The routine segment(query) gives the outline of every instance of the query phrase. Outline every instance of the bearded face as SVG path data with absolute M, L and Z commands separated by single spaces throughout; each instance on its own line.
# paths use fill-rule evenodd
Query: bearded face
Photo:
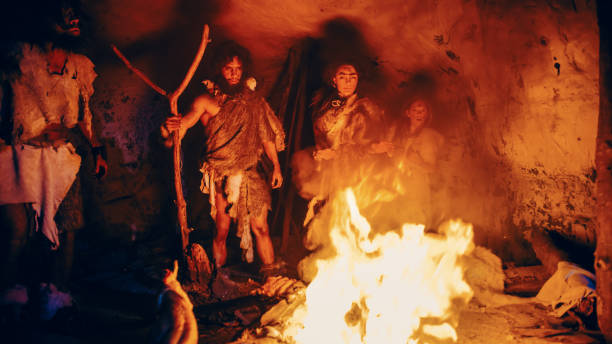
M 217 82 L 220 88 L 223 93 L 231 96 L 236 94 L 240 92 L 244 89 L 243 76 L 243 66 L 242 62 L 235 55 L 230 61 L 221 68 L 221 76 Z

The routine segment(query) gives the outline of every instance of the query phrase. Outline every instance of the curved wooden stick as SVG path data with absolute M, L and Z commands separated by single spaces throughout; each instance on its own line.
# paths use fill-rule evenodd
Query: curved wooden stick
M 202 37 L 200 45 L 196 54 L 196 56 L 191 64 L 185 77 L 182 82 L 179 86 L 173 93 L 169 95 L 171 110 L 173 114 L 178 115 L 178 112 L 174 112 L 173 110 L 176 110 L 178 98 L 183 92 L 189 83 L 193 76 L 196 70 L 199 65 L 207 45 L 210 42 L 209 37 L 209 29 L 208 25 L 204 25 Z
M 194 59 L 189 68 L 185 77 L 177 89 L 170 94 L 150 80 L 147 76 L 131 64 L 115 45 L 110 45 L 117 56 L 122 60 L 124 64 L 148 85 L 160 94 L 167 97 L 170 103 L 170 110 L 173 115 L 178 116 L 178 98 L 183 92 L 191 80 L 202 58 L 207 45 L 210 42 L 209 37 L 209 29 L 208 25 L 204 25 L 201 43 Z M 181 171 L 182 166 L 181 155 L 181 143 L 178 130 L 173 136 L 173 142 L 174 178 L 176 194 L 177 215 L 181 233 L 181 241 L 184 254 L 188 244 L 188 236 L 189 230 L 187 222 L 186 209 L 186 203 L 184 197 L 182 188 Z
M 115 53 L 124 63 L 127 67 L 139 77 L 148 85 L 161 95 L 167 96 L 167 92 L 163 89 L 150 80 L 144 73 L 132 65 L 129 61 L 119 50 L 114 44 L 111 44 L 111 48 Z
M 174 172 L 174 178 L 177 200 L 177 205 L 178 219 L 181 231 L 181 239 L 183 252 L 186 253 L 188 242 L 188 236 L 189 230 L 187 222 L 186 208 L 186 204 L 183 193 L 181 175 L 182 164 L 181 155 L 181 145 L 180 130 L 174 133 L 173 138 L 174 149 L 173 150 Z M 173 115 L 178 115 L 178 98 L 185 89 L 187 85 L 190 81 L 201 60 L 209 40 L 209 27 L 205 24 L 199 49 L 183 81 L 177 89 L 169 97 L 171 111 Z

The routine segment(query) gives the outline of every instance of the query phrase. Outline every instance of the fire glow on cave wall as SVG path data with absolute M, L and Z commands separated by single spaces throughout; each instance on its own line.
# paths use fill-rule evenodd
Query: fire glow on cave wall
M 281 72 L 289 51 L 304 37 L 323 37 L 326 23 L 342 17 L 360 32 L 377 62 L 381 77 L 377 86 L 383 107 L 392 103 L 388 100 L 415 89 L 411 83 L 417 75 L 427 75 L 432 81 L 430 92 L 435 101 L 433 126 L 446 137 L 447 142 L 440 170 L 442 185 L 431 195 L 449 218 L 461 218 L 475 225 L 475 242 L 493 249 L 502 259 L 519 261 L 530 254 L 522 248 L 519 227 L 549 227 L 590 246 L 594 240 L 594 185 L 592 181 L 598 108 L 598 32 L 595 1 L 502 1 L 492 2 L 451 0 L 442 2 L 393 0 L 387 1 L 320 0 L 308 2 L 296 1 L 220 1 L 133 0 L 125 2 L 105 0 L 87 4 L 97 26 L 96 37 L 100 43 L 114 43 L 130 56 L 131 61 L 162 86 L 171 88 L 179 83 L 197 48 L 203 23 L 211 27 L 211 49 L 225 39 L 233 39 L 251 50 L 260 92 L 266 96 Z M 100 115 L 102 136 L 115 147 L 119 161 L 115 165 L 136 166 L 135 173 L 146 178 L 149 159 L 154 167 L 159 152 L 151 152 L 150 138 L 158 135 L 159 125 L 167 115 L 164 102 L 135 77 L 108 51 L 109 58 L 95 63 L 98 74 L 93 110 Z M 178 105 L 188 107 L 190 95 L 201 92 L 197 74 Z M 206 52 L 200 71 L 210 62 Z M 139 199 L 147 200 L 150 196 L 143 192 Z
M 433 79 L 432 96 L 436 99 L 434 126 L 446 137 L 448 144 L 440 168 L 442 184 L 432 196 L 447 217 L 464 219 L 474 224 L 474 241 L 493 249 L 505 260 L 520 260 L 529 255 L 521 249 L 519 227 L 550 227 L 587 244 L 593 244 L 594 183 L 591 178 L 594 160 L 598 107 L 598 32 L 595 1 L 502 1 L 490 2 L 455 0 L 443 1 L 369 1 L 337 0 L 293 1 L 251 0 L 220 2 L 215 1 L 135 0 L 124 2 L 107 0 L 96 2 L 98 20 L 103 23 L 102 37 L 122 47 L 136 47 L 133 62 L 163 85 L 175 85 L 182 76 L 196 48 L 203 22 L 211 25 L 213 45 L 228 37 L 251 49 L 261 93 L 266 94 L 276 79 L 291 48 L 304 36 L 321 37 L 326 23 L 341 16 L 354 24 L 371 47 L 382 75 L 379 93 L 396 96 L 402 91 L 410 91 L 411 81 L 421 71 Z M 127 162 L 138 161 L 134 147 L 147 147 L 146 140 L 166 114 L 162 108 L 141 110 L 143 104 L 150 104 L 150 91 L 113 59 L 112 63 L 97 66 L 100 76 L 96 91 L 99 113 L 110 113 L 103 129 L 105 137 L 115 138 Z M 361 337 L 364 316 L 373 314 L 359 288 L 350 285 L 349 290 L 359 290 L 357 297 L 344 301 L 339 317 L 349 338 Z M 354 256 L 370 255 L 345 237 L 350 231 L 340 228 L 336 238 L 343 247 L 355 248 Z M 337 264 L 346 264 L 344 257 L 339 263 L 319 263 L 332 269 Z M 408 240 L 397 232 L 396 241 Z M 294 331 L 296 336 L 307 336 L 306 332 Z M 130 102 L 118 101 L 126 97 Z
M 289 51 L 303 36 L 322 37 L 324 24 L 341 16 L 354 24 L 371 47 L 383 77 L 379 93 L 397 96 L 418 72 L 424 72 L 434 80 L 432 94 L 436 101 L 434 126 L 447 138 L 448 144 L 440 171 L 447 187 L 434 190 L 434 199 L 449 217 L 460 217 L 474 224 L 474 240 L 493 249 L 505 260 L 518 260 L 528 255 L 520 247 L 520 227 L 549 227 L 586 244 L 593 244 L 594 183 L 591 179 L 594 160 L 598 107 L 598 31 L 595 1 L 584 0 L 568 1 L 416 1 L 394 0 L 386 1 L 346 0 L 285 1 L 263 0 L 221 1 L 134 0 L 126 1 L 104 0 L 88 4 L 100 26 L 97 33 L 101 41 L 114 43 L 128 51 L 134 62 L 163 86 L 177 85 L 197 46 L 202 24 L 211 25 L 213 44 L 230 37 L 251 50 L 262 94 L 266 94 L 278 76 Z M 94 111 L 104 115 L 103 136 L 117 145 L 126 165 L 142 161 L 149 146 L 148 137 L 157 134 L 158 126 L 167 114 L 160 101 L 154 102 L 149 90 L 113 57 L 96 65 L 100 77 L 96 84 Z M 355 299 L 346 302 L 340 319 L 361 336 L 365 313 L 372 314 L 360 293 Z M 371 256 L 345 237 L 349 231 L 342 228 L 336 238 L 343 247 L 356 248 L 355 257 Z M 341 257 L 338 263 L 319 263 L 326 266 L 346 263 Z M 406 239 L 397 232 L 395 240 L 400 242 Z M 423 242 L 431 239 L 423 233 Z

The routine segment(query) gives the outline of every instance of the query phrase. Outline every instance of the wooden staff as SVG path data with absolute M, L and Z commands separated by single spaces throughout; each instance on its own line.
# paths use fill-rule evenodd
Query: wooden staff
M 178 99 L 192 78 L 201 60 L 209 40 L 209 29 L 208 25 L 204 25 L 201 43 L 195 57 L 182 82 L 176 90 L 169 94 L 163 89 L 150 80 L 147 76 L 131 64 L 115 45 L 110 45 L 117 56 L 122 60 L 124 64 L 154 90 L 169 99 L 171 113 L 178 117 Z M 182 190 L 181 171 L 182 166 L 181 155 L 181 139 L 178 130 L 173 136 L 174 181 L 176 192 L 177 217 L 180 227 L 183 252 L 185 255 L 188 242 L 188 237 L 189 229 L 187 224 L 186 205 Z

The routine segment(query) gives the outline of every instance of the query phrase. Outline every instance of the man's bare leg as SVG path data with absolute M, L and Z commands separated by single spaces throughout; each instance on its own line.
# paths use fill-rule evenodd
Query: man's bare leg
M 217 268 L 221 267 L 225 264 L 227 257 L 227 251 L 226 242 L 231 222 L 231 217 L 225 211 L 228 203 L 221 193 L 216 193 L 216 206 L 217 210 L 215 222 L 216 228 L 216 233 L 213 242 L 213 254 L 215 261 L 215 265 Z
M 268 265 L 274 263 L 275 260 L 273 244 L 272 243 L 269 232 L 269 227 L 267 223 L 267 212 L 264 211 L 262 215 L 258 217 L 251 217 L 251 227 L 254 235 L 256 239 L 256 246 L 258 254 L 261 260 L 263 265 Z

